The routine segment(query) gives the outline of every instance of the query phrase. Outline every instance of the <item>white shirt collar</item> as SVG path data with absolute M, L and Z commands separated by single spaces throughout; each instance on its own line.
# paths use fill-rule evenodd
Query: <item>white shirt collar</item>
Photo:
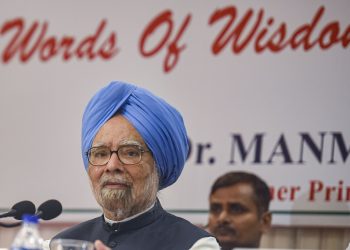
M 122 220 L 118 221 L 111 220 L 109 219 L 104 215 L 105 222 L 109 224 L 110 225 L 111 225 L 115 223 L 119 223 L 129 221 L 149 211 L 154 207 L 155 203 L 153 203 L 150 207 L 143 211 L 130 217 L 126 218 Z

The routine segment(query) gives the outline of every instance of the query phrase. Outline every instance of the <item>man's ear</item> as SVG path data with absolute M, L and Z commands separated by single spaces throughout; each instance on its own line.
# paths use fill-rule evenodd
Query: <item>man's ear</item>
M 266 213 L 265 211 L 261 217 L 261 227 L 262 233 L 266 233 L 271 227 L 272 220 L 272 216 L 271 212 L 267 211 Z

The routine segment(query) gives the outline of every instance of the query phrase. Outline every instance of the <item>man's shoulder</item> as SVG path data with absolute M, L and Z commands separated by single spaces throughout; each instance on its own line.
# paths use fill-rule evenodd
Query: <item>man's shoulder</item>
M 181 217 L 178 217 L 170 213 L 164 211 L 160 217 L 155 221 L 142 229 L 142 231 L 146 233 L 148 238 L 154 239 L 152 242 L 158 246 L 162 246 L 157 249 L 189 249 L 199 240 L 204 238 L 212 236 L 207 232 Z
M 179 232 L 185 235 L 191 235 L 199 237 L 207 237 L 211 236 L 208 232 L 199 227 L 195 225 L 183 218 L 174 215 L 170 213 L 166 212 L 164 220 L 166 221 L 168 230 L 175 230 L 173 231 Z
M 91 234 L 91 232 L 95 230 L 92 230 L 101 227 L 102 229 L 102 220 L 101 216 L 96 218 L 95 218 L 78 224 L 64 230 L 59 233 L 55 236 L 54 235 L 53 239 L 63 238 L 68 239 L 82 239 L 82 240 L 86 239 L 86 236 Z

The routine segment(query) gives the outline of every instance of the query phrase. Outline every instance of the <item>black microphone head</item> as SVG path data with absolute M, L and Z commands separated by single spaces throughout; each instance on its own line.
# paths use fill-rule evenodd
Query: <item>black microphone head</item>
M 48 200 L 43 203 L 38 207 L 37 212 L 38 217 L 44 220 L 50 220 L 60 215 L 62 211 L 62 207 L 61 203 L 57 200 L 53 199 L 49 200 Z
M 34 214 L 35 212 L 35 205 L 30 201 L 25 200 L 20 202 L 19 202 L 14 205 L 13 204 L 12 210 L 14 210 L 15 211 L 14 218 L 21 221 L 23 213 L 24 214 Z

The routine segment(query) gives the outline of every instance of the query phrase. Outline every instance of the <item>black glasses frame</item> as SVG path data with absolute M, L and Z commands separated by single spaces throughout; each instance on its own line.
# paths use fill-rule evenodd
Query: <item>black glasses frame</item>
M 117 150 L 110 150 L 109 148 L 102 146 L 92 147 L 86 152 L 85 153 L 87 157 L 90 164 L 94 166 L 102 166 L 107 165 L 111 158 L 113 153 L 114 153 L 117 155 L 118 159 L 122 164 L 127 165 L 134 165 L 140 163 L 142 160 L 143 153 L 150 152 L 149 150 L 145 150 L 142 146 L 136 145 L 132 145 L 128 144 L 130 145 L 123 145 L 119 146 Z M 137 162 L 130 164 L 131 163 L 126 163 L 123 161 L 121 159 L 119 155 L 119 150 L 126 147 L 130 147 L 131 146 L 135 147 L 139 149 L 141 154 L 140 155 L 139 159 Z M 99 148 L 104 148 L 109 149 L 110 153 L 109 158 L 107 162 L 103 164 L 93 164 L 90 160 L 90 155 L 92 150 L 94 149 L 98 149 Z

